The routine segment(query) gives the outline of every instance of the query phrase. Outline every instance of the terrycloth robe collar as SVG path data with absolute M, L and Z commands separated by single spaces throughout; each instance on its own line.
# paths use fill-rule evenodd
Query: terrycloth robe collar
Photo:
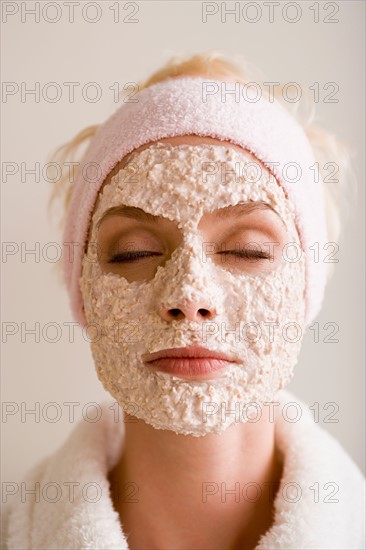
M 93 549 L 98 550 L 129 549 L 127 538 L 113 505 L 107 475 L 117 462 L 123 451 L 124 437 L 123 413 L 121 408 L 119 421 L 116 421 L 116 404 L 111 401 L 101 404 L 102 415 L 100 421 L 93 423 L 81 420 L 61 447 L 53 454 L 47 457 L 31 470 L 26 478 L 26 489 L 35 488 L 35 483 L 39 482 L 39 502 L 31 495 L 11 503 L 7 509 L 6 528 L 7 549 Z M 282 455 L 284 463 L 281 483 L 274 502 L 274 521 L 271 527 L 261 538 L 255 550 L 297 549 L 365 549 L 365 541 L 363 537 L 364 521 L 364 478 L 359 469 L 338 442 L 314 421 L 308 406 L 285 390 L 278 392 L 279 410 L 284 411 L 287 404 L 295 402 L 301 409 L 301 418 L 296 422 L 290 422 L 289 418 L 294 416 L 296 409 L 287 408 L 288 414 L 278 414 L 275 429 L 276 445 Z

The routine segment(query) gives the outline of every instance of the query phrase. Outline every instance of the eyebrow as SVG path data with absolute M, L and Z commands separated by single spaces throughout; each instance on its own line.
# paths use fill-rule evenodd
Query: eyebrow
M 232 217 L 239 218 L 244 215 L 252 212 L 258 210 L 270 210 L 274 212 L 280 219 L 282 221 L 281 217 L 278 213 L 270 204 L 263 201 L 251 201 L 243 203 L 238 203 L 235 205 L 231 205 L 222 208 L 210 213 L 217 219 L 224 219 L 230 216 Z
M 278 217 L 282 223 L 284 223 L 281 217 L 275 209 L 269 204 L 264 201 L 250 201 L 252 202 L 238 203 L 235 205 L 230 205 L 209 213 L 217 219 L 225 219 L 228 217 L 233 217 L 238 218 L 257 210 L 272 210 Z M 111 208 L 106 211 L 97 223 L 97 227 L 98 229 L 102 222 L 111 217 L 116 215 L 149 222 L 156 224 L 160 222 L 160 216 L 156 216 L 146 212 L 142 208 L 124 205 L 120 205 Z
M 134 219 L 141 219 L 139 220 L 155 223 L 155 224 L 159 222 L 159 217 L 146 212 L 142 209 L 138 207 L 127 206 L 125 205 L 121 205 L 119 206 L 113 207 L 107 210 L 99 220 L 97 224 L 98 229 L 103 221 L 111 217 L 116 215 Z

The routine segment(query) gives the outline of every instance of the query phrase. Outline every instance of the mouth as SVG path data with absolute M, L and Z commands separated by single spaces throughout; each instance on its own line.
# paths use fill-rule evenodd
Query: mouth
M 172 348 L 164 350 L 151 354 L 147 354 L 142 356 L 143 361 L 149 368 L 185 378 L 194 379 L 200 379 L 215 378 L 221 375 L 224 370 L 237 361 L 233 358 L 223 353 L 214 351 L 198 346 L 192 346 L 183 348 Z

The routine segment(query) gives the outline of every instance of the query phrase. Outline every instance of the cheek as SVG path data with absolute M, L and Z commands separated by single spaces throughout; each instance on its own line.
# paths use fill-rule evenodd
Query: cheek
M 88 264 L 84 258 L 84 268 L 80 282 L 84 305 L 85 316 L 88 324 L 95 324 L 99 331 L 110 345 L 125 342 L 129 344 L 128 338 L 121 338 L 121 333 L 128 335 L 130 330 L 135 326 L 144 326 L 143 320 L 146 315 L 146 284 L 138 282 L 131 282 L 117 274 L 111 273 L 106 274 L 102 272 L 100 266 Z M 139 340 L 143 339 L 143 335 L 139 334 Z
M 256 276 L 241 276 L 236 278 L 231 274 L 227 284 L 223 289 L 225 293 L 225 315 L 228 319 L 230 328 L 236 327 L 237 333 L 235 337 L 236 346 L 240 342 L 242 346 L 251 348 L 257 355 L 278 354 L 282 350 L 287 349 L 288 353 L 293 353 L 298 351 L 293 344 L 297 344 L 302 339 L 304 328 L 305 304 L 305 262 L 303 258 L 295 263 L 284 262 L 277 270 L 269 274 Z

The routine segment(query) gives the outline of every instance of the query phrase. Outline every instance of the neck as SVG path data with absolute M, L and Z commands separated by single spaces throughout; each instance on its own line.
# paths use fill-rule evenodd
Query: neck
M 263 417 L 256 423 L 235 424 L 220 434 L 208 434 L 202 437 L 179 435 L 167 430 L 157 430 L 141 420 L 125 414 L 125 435 L 123 452 L 119 461 L 109 475 L 115 508 L 119 512 L 123 530 L 128 536 L 129 548 L 153 548 L 170 549 L 177 548 L 244 549 L 249 550 L 255 547 L 261 535 L 268 530 L 272 522 L 273 502 L 279 483 L 282 470 L 281 461 L 275 447 L 274 424 Z

